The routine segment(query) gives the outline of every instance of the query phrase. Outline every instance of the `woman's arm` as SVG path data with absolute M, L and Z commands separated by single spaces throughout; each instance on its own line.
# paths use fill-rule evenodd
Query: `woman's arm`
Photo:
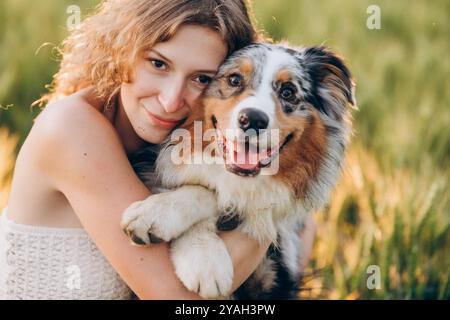
M 230 255 L 234 268 L 234 274 L 232 288 L 233 293 L 254 271 L 265 255 L 269 247 L 270 243 L 260 244 L 255 240 L 245 234 L 238 231 L 229 231 L 225 232 L 220 232 L 219 235 L 224 242 Z
M 149 191 L 137 177 L 130 165 L 118 136 L 109 122 L 97 111 L 88 105 L 74 105 L 61 104 L 48 106 L 37 120 L 32 132 L 35 158 L 33 160 L 38 169 L 47 172 L 54 189 L 63 193 L 78 216 L 84 227 L 100 250 L 133 291 L 142 299 L 200 299 L 198 295 L 188 291 L 176 277 L 170 258 L 169 248 L 167 243 L 145 247 L 132 246 L 120 227 L 122 213 L 133 202 L 144 199 L 150 195 Z M 264 254 L 267 248 L 237 232 L 231 232 L 222 235 L 233 262 L 235 273 L 233 286 L 234 290 L 252 273 Z

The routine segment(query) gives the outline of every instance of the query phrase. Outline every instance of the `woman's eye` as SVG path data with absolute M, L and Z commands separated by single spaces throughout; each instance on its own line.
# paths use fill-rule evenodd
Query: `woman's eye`
M 160 60 L 154 59 L 149 59 L 152 64 L 155 68 L 159 70 L 163 70 L 167 69 L 167 67 L 166 63 Z
M 242 82 L 242 76 L 238 74 L 232 74 L 228 77 L 228 81 L 229 85 L 233 87 L 237 87 L 241 86 Z
M 197 76 L 194 80 L 200 84 L 204 85 L 208 85 L 211 82 L 212 78 L 208 76 L 204 75 L 201 75 Z

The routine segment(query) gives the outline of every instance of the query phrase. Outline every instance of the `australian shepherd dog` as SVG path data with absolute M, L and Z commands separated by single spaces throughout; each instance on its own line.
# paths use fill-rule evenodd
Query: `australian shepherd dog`
M 355 105 L 354 86 L 350 72 L 341 58 L 325 47 L 294 48 L 286 44 L 257 43 L 244 48 L 231 55 L 223 64 L 199 100 L 199 104 L 181 126 L 159 147 L 151 146 L 136 157 L 135 166 L 138 173 L 155 194 L 144 200 L 134 203 L 123 214 L 122 227 L 135 244 L 145 245 L 162 241 L 170 241 L 172 261 L 177 275 L 186 287 L 206 298 L 265 299 L 295 299 L 298 295 L 298 285 L 302 272 L 298 263 L 302 248 L 299 238 L 299 232 L 306 217 L 326 204 L 339 175 L 351 133 L 351 107 Z M 233 273 L 232 262 L 218 231 L 236 229 L 259 241 L 272 243 L 267 254 L 255 271 L 237 291 L 231 292 Z

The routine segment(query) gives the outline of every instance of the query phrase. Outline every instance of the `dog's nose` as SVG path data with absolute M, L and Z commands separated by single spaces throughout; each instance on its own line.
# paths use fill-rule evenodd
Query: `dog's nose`
M 263 112 L 257 109 L 251 108 L 247 108 L 240 111 L 238 115 L 238 120 L 239 126 L 242 130 L 246 131 L 250 129 L 254 129 L 258 134 L 258 130 L 262 130 L 267 128 L 269 121 L 269 117 Z

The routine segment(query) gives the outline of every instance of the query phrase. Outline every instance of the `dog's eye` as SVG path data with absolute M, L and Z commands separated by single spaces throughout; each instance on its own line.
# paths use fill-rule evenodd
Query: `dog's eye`
M 233 87 L 237 87 L 241 86 L 242 82 L 242 76 L 238 74 L 234 73 L 236 74 L 232 74 L 228 77 L 228 81 L 229 85 Z
M 289 101 L 295 98 L 296 89 L 295 88 L 292 84 L 286 84 L 281 87 L 280 93 L 280 97 L 284 100 Z

